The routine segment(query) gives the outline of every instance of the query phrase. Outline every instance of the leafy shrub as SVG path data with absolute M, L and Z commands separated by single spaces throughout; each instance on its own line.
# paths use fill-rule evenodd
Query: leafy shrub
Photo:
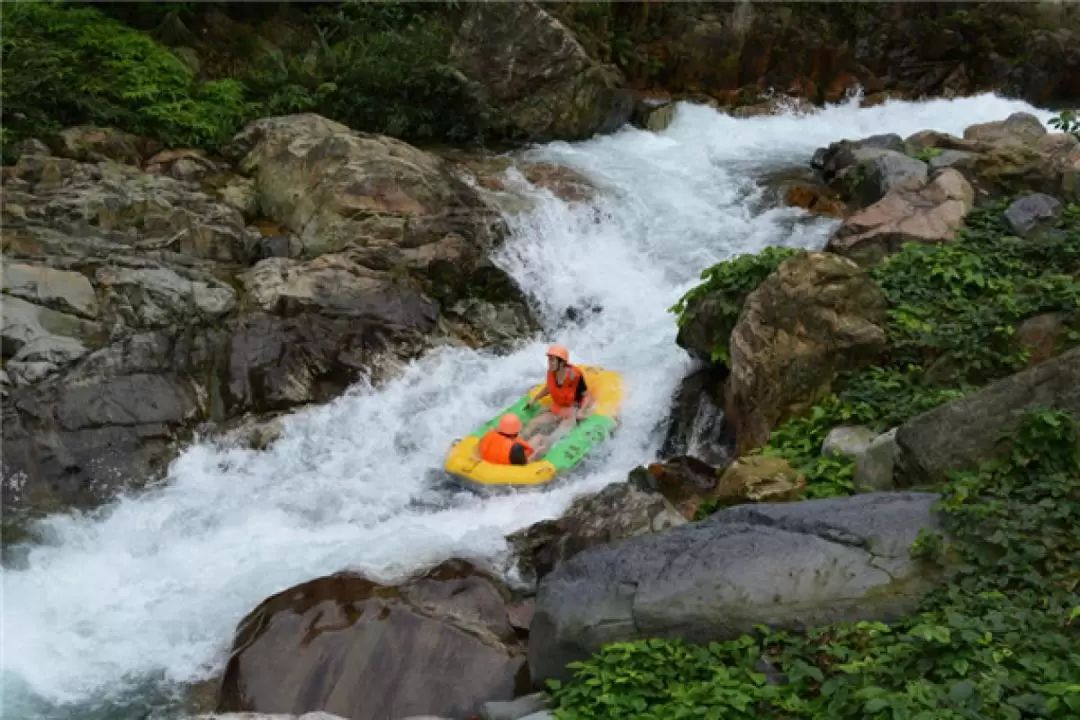
M 669 310 L 677 315 L 677 324 L 681 328 L 696 320 L 700 313 L 707 313 L 710 332 L 714 339 L 711 354 L 712 362 L 730 363 L 729 342 L 746 297 L 774 272 L 781 263 L 799 252 L 791 248 L 770 247 L 757 254 L 744 254 L 705 269 L 700 276 L 704 282 L 694 287 L 679 299 Z
M 197 84 L 190 69 L 167 49 L 154 43 L 147 35 L 131 29 L 91 8 L 72 8 L 53 2 L 3 4 L 2 72 L 3 84 L 2 99 L 5 148 L 24 137 L 42 135 L 75 124 L 113 125 L 134 133 L 151 135 L 168 145 L 211 145 L 231 135 L 253 110 L 244 100 L 244 86 L 232 79 Z
M 1060 112 L 1058 116 L 1049 120 L 1048 124 L 1062 132 L 1071 133 L 1080 140 L 1080 115 L 1076 109 L 1067 109 Z
M 1027 414 L 1010 437 L 1011 452 L 1001 461 L 988 462 L 976 471 L 952 474 L 939 504 L 948 538 L 924 533 L 911 551 L 928 563 L 943 562 L 947 585 L 923 595 L 917 613 L 891 626 L 876 622 L 838 623 L 797 635 L 760 628 L 755 634 L 702 646 L 655 639 L 608 645 L 587 661 L 570 664 L 575 679 L 566 685 L 551 683 L 559 720 L 716 718 L 797 718 L 871 720 L 1018 720 L 1025 717 L 1074 718 L 1080 715 L 1080 577 L 1080 449 L 1076 419 L 1066 413 L 1042 410 Z
M 312 15 L 320 41 L 313 59 L 272 55 L 264 58 L 256 70 L 244 78 L 252 97 L 265 106 L 267 114 L 312 110 L 362 131 L 382 133 L 410 141 L 471 141 L 481 139 L 487 120 L 449 63 L 451 32 L 447 20 L 448 4 L 348 2 L 317 8 Z
M 1034 240 L 1013 237 L 1002 215 L 1003 205 L 970 214 L 965 228 L 952 244 L 929 246 L 910 243 L 871 272 L 888 299 L 888 352 L 884 363 L 846 374 L 839 379 L 840 391 L 813 408 L 806 416 L 790 419 L 773 432 L 767 445 L 757 452 L 783 457 L 807 477 L 807 498 L 851 494 L 854 468 L 852 459 L 822 457 L 819 450 L 830 429 L 839 425 L 860 424 L 882 431 L 1025 367 L 1029 353 L 1014 340 L 1015 327 L 1026 318 L 1051 311 L 1080 318 L 1080 207 L 1069 206 L 1055 230 Z M 1080 343 L 1080 335 L 1075 328 L 1065 338 L 1067 346 Z

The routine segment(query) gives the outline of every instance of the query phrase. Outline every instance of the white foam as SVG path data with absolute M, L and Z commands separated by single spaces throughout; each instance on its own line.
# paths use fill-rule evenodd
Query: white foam
M 891 103 L 862 111 L 850 102 L 808 117 L 731 118 L 704 107 L 681 104 L 672 127 L 659 135 L 631 129 L 580 144 L 555 143 L 530 152 L 537 158 L 571 165 L 592 178 L 604 191 L 594 203 L 569 205 L 538 189 L 536 210 L 511 219 L 514 236 L 496 258 L 539 300 L 550 331 L 508 357 L 460 349 L 444 349 L 415 362 L 402 377 L 376 390 L 359 386 L 335 402 L 287 417 L 283 437 L 265 452 L 195 445 L 173 462 L 167 487 L 119 501 L 104 520 L 57 515 L 46 523 L 57 540 L 30 552 L 28 570 L 3 570 L 3 659 L 6 717 L 30 717 L 24 704 L 33 694 L 46 703 L 83 703 L 94 697 L 127 692 L 128 683 L 193 681 L 213 676 L 221 668 L 236 622 L 263 598 L 296 583 L 348 567 L 387 581 L 454 555 L 498 560 L 505 551 L 504 534 L 558 513 L 579 493 L 597 489 L 651 458 L 662 438 L 656 430 L 690 361 L 674 343 L 676 329 L 668 308 L 711 262 L 774 244 L 820 248 L 834 224 L 790 208 L 760 210 L 757 177 L 769 170 L 807 163 L 814 149 L 835 140 L 888 132 L 904 135 L 929 128 L 960 134 L 966 125 L 1026 110 L 1045 120 L 1052 114 L 992 96 L 918 103 Z M 426 490 L 425 471 L 440 467 L 447 445 L 498 411 L 543 377 L 543 349 L 551 340 L 565 343 L 577 361 L 601 364 L 623 372 L 628 392 L 620 434 L 573 486 L 551 492 L 487 499 L 458 494 L 449 504 Z M 604 309 L 578 326 L 556 327 L 566 306 L 594 302 Z M 445 504 L 433 510 L 424 500 Z

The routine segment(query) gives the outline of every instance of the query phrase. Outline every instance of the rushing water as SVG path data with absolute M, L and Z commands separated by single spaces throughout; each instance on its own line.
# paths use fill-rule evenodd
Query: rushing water
M 495 259 L 540 301 L 547 331 L 509 356 L 457 348 L 434 352 L 410 366 L 404 376 L 376 389 L 360 385 L 333 403 L 291 415 L 282 438 L 265 452 L 198 444 L 174 461 L 166 487 L 117 502 L 105 518 L 51 517 L 47 524 L 54 541 L 31 551 L 26 569 L 3 569 L 3 718 L 143 718 L 167 688 L 212 677 L 221 667 L 237 621 L 261 599 L 293 584 L 348 567 L 386 581 L 455 555 L 501 562 L 505 554 L 504 534 L 560 512 L 573 497 L 616 480 L 657 452 L 671 395 L 691 364 L 674 342 L 675 326 L 667 308 L 695 282 L 703 266 L 773 244 L 820 248 L 835 222 L 808 217 L 801 210 L 774 207 L 758 180 L 767 173 L 805 166 L 816 148 L 836 140 L 889 132 L 905 135 L 928 128 L 960 134 L 967 124 L 1000 119 L 1020 109 L 1051 117 L 1020 102 L 982 96 L 958 100 L 889 104 L 864 110 L 849 102 L 808 117 L 786 116 L 736 120 L 701 106 L 681 105 L 674 125 L 659 135 L 630 129 L 580 144 L 555 143 L 531 151 L 532 157 L 572 165 L 602 189 L 591 204 L 569 204 L 531 187 L 536 207 L 510 219 L 514 235 Z M 426 483 L 427 470 L 440 467 L 447 446 L 542 378 L 546 343 L 566 343 L 575 361 L 604 365 L 624 373 L 627 394 L 621 431 L 570 486 L 545 493 L 483 499 L 466 494 L 435 494 Z M 602 307 L 576 325 L 561 321 L 567 306 Z

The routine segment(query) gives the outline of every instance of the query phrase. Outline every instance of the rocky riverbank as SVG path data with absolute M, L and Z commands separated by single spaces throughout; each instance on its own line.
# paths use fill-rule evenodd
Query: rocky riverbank
M 357 133 L 315 114 L 262 119 L 238 134 L 220 158 L 193 151 L 140 154 L 140 139 L 115 131 L 73 127 L 52 149 L 38 141 L 22 143 L 18 162 L 3 171 L 4 417 L 3 497 L 6 526 L 14 538 L 24 518 L 68 507 L 93 508 L 122 490 L 153 481 L 193 432 L 220 432 L 310 403 L 327 401 L 363 376 L 378 384 L 402 363 L 441 343 L 505 348 L 537 329 L 526 299 L 511 279 L 487 260 L 508 232 L 498 208 L 514 201 L 514 190 L 497 184 L 500 170 L 480 158 L 468 167 L 387 137 Z M 526 163 L 524 172 L 558 192 L 585 192 L 584 180 Z

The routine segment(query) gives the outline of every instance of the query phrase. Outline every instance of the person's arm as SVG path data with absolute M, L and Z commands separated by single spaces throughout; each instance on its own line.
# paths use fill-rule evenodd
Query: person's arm
M 527 402 L 525 406 L 527 409 L 531 409 L 539 400 L 549 394 L 549 388 L 545 385 L 539 393 L 533 397 Z

